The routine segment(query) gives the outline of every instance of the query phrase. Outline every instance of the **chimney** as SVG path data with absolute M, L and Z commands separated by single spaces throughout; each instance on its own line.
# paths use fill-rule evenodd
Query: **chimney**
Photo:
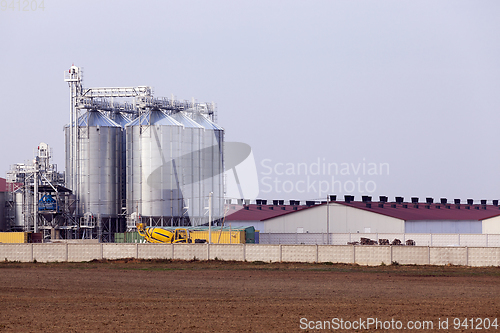
M 256 203 L 257 205 L 261 205 L 262 204 L 262 200 L 260 199 L 256 199 Z
M 460 201 L 462 200 L 459 199 L 454 199 L 454 204 L 456 205 L 460 205 Z
M 498 206 L 498 200 L 493 200 L 492 202 L 494 206 Z
M 362 202 L 371 202 L 372 197 L 370 196 L 362 196 Z
M 441 198 L 440 200 L 441 204 L 447 204 L 447 198 Z
M 384 203 L 388 201 L 388 197 L 386 196 L 379 196 L 379 201 Z
M 278 200 L 279 205 L 284 205 L 284 200 Z
M 263 205 L 267 205 L 267 200 L 261 200 L 262 204 Z
M 467 199 L 467 204 L 469 205 L 473 205 L 473 199 Z
M 426 197 L 426 203 L 428 204 L 432 204 L 433 202 L 433 198 L 428 197 L 427 199 Z
M 487 204 L 487 200 L 482 199 L 481 201 L 481 205 L 486 205 Z
M 396 203 L 401 204 L 403 203 L 404 199 L 403 197 L 395 197 L 395 199 Z
M 413 197 L 412 196 L 411 201 L 413 204 L 417 204 L 419 202 L 419 198 L 417 197 Z
M 337 196 L 335 195 L 330 195 L 330 201 L 336 201 L 337 200 Z
M 354 201 L 354 196 L 349 195 L 345 195 L 344 198 L 346 203 L 351 203 L 349 202 Z
M 279 204 L 279 200 L 273 200 L 273 205 L 275 205 L 275 206 Z

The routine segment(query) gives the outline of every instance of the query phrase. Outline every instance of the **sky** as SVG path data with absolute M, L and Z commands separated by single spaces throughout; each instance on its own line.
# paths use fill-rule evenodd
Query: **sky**
M 0 6 L 0 116 L 0 175 L 4 177 L 11 165 L 32 159 L 37 145 L 45 141 L 53 149 L 53 162 L 64 171 L 64 145 L 63 126 L 69 122 L 69 90 L 62 74 L 73 64 L 84 68 L 84 87 L 152 85 L 157 96 L 217 103 L 217 121 L 225 130 L 226 142 L 244 142 L 252 148 L 259 185 L 258 198 L 306 200 L 325 199 L 327 194 L 363 196 L 409 197 L 487 200 L 500 199 L 499 113 L 500 97 L 500 3 L 496 1 L 228 1 L 49 1 L 7 1 Z

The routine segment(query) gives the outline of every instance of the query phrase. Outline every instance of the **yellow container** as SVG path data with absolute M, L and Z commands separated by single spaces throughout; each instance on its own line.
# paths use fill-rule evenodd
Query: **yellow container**
M 229 230 L 222 230 L 222 234 L 220 230 L 213 230 L 211 236 L 212 244 L 241 244 L 245 243 L 245 231 L 241 230 L 237 230 L 229 232 Z M 189 231 L 194 243 L 194 239 L 205 239 L 208 243 L 209 235 L 209 230 L 205 230 L 201 231 Z M 218 239 L 220 235 L 220 240 Z
M 26 232 L 0 232 L 0 243 L 27 243 L 28 241 L 28 233 Z

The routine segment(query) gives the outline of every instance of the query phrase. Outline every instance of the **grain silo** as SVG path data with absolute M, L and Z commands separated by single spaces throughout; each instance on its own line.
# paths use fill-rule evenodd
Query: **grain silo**
M 121 171 L 120 167 L 122 156 L 122 127 L 98 111 L 89 110 L 78 119 L 78 152 L 76 160 L 77 184 L 77 211 L 79 215 L 104 218 L 116 218 L 121 212 L 120 204 L 121 200 Z M 69 126 L 66 126 L 66 151 L 70 151 Z M 67 180 L 73 177 L 71 168 L 67 167 Z

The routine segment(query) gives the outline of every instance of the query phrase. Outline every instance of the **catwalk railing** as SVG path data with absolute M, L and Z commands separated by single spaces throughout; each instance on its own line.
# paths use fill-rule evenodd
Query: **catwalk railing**
M 128 244 L 101 243 L 97 244 L 79 244 L 67 243 L 65 244 L 0 244 L 0 258 L 7 261 L 30 262 L 80 262 L 96 260 L 109 260 L 129 258 L 144 259 L 217 260 L 280 262 L 286 262 L 351 263 L 363 265 L 400 264 L 433 265 L 500 266 L 500 247 L 439 247 L 417 246 L 390 246 L 368 245 L 361 246 L 349 245 L 272 245 L 250 244 L 149 244 L 138 243 Z

